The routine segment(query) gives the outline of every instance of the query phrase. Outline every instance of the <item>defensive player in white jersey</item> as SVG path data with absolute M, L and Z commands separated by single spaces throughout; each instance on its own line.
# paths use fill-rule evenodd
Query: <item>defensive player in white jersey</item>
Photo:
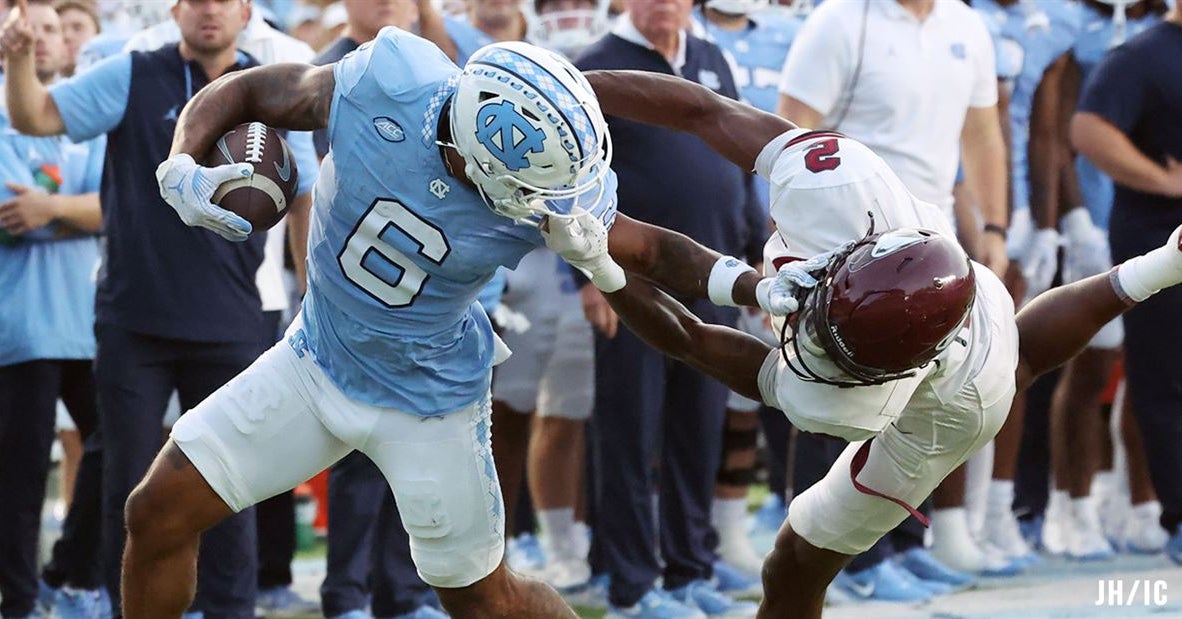
M 608 114 L 692 132 L 743 168 L 754 169 L 772 182 L 772 213 L 779 231 L 769 244 L 768 260 L 778 266 L 778 280 L 797 284 L 798 311 L 790 312 L 779 348 L 727 327 L 703 324 L 676 301 L 639 277 L 627 277 L 627 285 L 607 298 L 630 327 L 657 348 L 717 378 L 736 391 L 781 409 L 800 429 L 853 441 L 823 480 L 793 500 L 786 522 L 763 570 L 765 594 L 761 617 L 820 617 L 826 587 L 843 565 L 901 522 L 931 492 L 942 479 L 995 434 L 1007 414 L 1014 392 L 1070 358 L 1107 322 L 1164 287 L 1182 283 L 1181 227 L 1163 247 L 1131 260 L 1112 271 L 1054 290 L 1029 305 L 1016 321 L 1011 300 L 1001 281 L 987 268 L 969 260 L 936 207 L 915 199 L 882 161 L 861 144 L 833 133 L 811 132 L 677 78 L 634 72 L 592 72 L 587 75 Z M 551 225 L 549 245 L 570 261 L 600 264 L 610 242 L 593 216 L 579 216 L 576 225 Z M 725 277 L 716 273 L 711 282 L 712 299 L 724 303 L 732 293 Z M 851 237 L 847 231 L 869 222 L 868 213 L 882 232 Z
M 124 615 L 130 619 L 179 617 L 191 599 L 199 533 L 236 511 L 291 487 L 356 449 L 372 458 L 392 486 L 420 576 L 437 590 L 445 609 L 457 617 L 568 617 L 574 614 L 550 587 L 512 575 L 504 566 L 503 506 L 489 444 L 489 380 L 491 368 L 506 352 L 475 298 L 499 266 L 511 266 L 544 240 L 532 223 L 544 215 L 567 220 L 575 208 L 610 229 L 620 262 L 686 297 L 705 297 L 711 270 L 730 261 L 676 234 L 616 214 L 607 127 L 590 87 L 573 66 L 556 54 L 522 43 L 493 44 L 475 53 L 461 72 L 430 42 L 391 26 L 334 65 L 273 64 L 220 80 L 194 97 L 179 117 L 171 157 L 156 170 L 162 194 L 184 221 L 240 241 L 252 231 L 249 222 L 208 202 L 218 183 L 251 173 L 246 163 L 209 169 L 194 163 L 227 130 L 249 119 L 296 131 L 327 129 L 331 147 L 317 184 L 309 241 L 308 292 L 287 337 L 241 374 L 184 416 L 127 506 L 129 539 L 124 564 Z M 771 309 L 776 283 L 745 272 L 739 286 L 742 300 Z M 582 264 L 606 290 L 623 286 L 623 271 L 602 268 L 600 262 Z

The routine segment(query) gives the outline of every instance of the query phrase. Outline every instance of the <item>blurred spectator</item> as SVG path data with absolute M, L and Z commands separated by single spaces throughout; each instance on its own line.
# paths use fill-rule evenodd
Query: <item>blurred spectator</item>
M 99 33 L 101 29 L 101 24 L 94 3 L 89 0 L 59 0 L 55 6 L 62 24 L 64 38 L 67 51 L 66 62 L 61 72 L 64 77 L 72 76 L 75 71 L 75 64 L 82 46 Z
M 714 574 L 710 512 L 715 478 L 721 463 L 720 432 L 724 426 L 726 387 L 660 355 L 626 329 L 616 330 L 615 316 L 592 285 L 582 287 L 584 308 L 600 332 L 596 339 L 596 403 L 591 435 L 596 513 L 593 556 L 610 576 L 609 602 L 616 612 L 637 617 L 696 616 L 706 615 L 753 616 L 755 607 L 735 601 L 709 584 Z M 695 137 L 609 117 L 621 212 L 683 233 L 714 249 L 758 261 L 766 235 L 766 217 L 752 186 L 751 176 L 720 157 Z M 589 47 L 576 63 L 580 69 L 638 69 L 682 76 L 733 98 L 739 97 L 729 66 L 719 47 L 687 32 L 692 6 L 690 0 L 628 0 L 628 13 L 618 19 L 611 33 Z M 702 301 L 690 305 L 703 320 L 733 325 L 738 312 Z M 653 516 L 653 488 L 658 488 L 656 523 Z M 744 579 L 738 587 L 758 586 L 758 581 Z M 659 462 L 659 484 L 652 468 Z M 664 589 L 655 586 L 662 574 Z
M 520 4 L 514 0 L 468 0 L 468 11 L 463 15 L 442 14 L 428 1 L 421 2 L 420 12 L 422 16 L 420 26 L 421 35 L 435 43 L 458 65 L 462 67 L 476 50 L 492 42 L 525 40 L 528 29 L 528 23 Z
M 320 48 L 328 38 L 322 20 L 322 11 L 318 7 L 305 4 L 298 4 L 293 10 L 287 21 L 287 32 L 292 36 L 308 45 L 315 50 Z
M 0 285 L 8 300 L 0 306 L 0 600 L 0 616 L 13 617 L 33 616 L 38 597 L 37 549 L 57 400 L 62 397 L 82 434 L 93 434 L 97 420 L 92 362 L 95 351 L 93 326 L 94 275 L 100 252 L 95 234 L 102 227 L 98 198 L 99 159 L 90 156 L 91 144 L 75 145 L 60 137 L 25 137 L 11 130 L 4 115 L 0 143 Z M 60 20 L 51 3 L 33 1 L 25 18 L 33 36 L 35 80 L 44 85 L 52 84 L 68 58 Z M 71 573 L 78 595 L 98 610 L 97 574 L 92 570 L 85 574 Z M 97 531 L 97 513 L 90 511 L 90 528 Z
M 289 309 L 289 295 L 283 273 L 283 260 L 285 245 L 293 257 L 296 284 L 301 295 L 305 287 L 304 266 L 307 253 L 308 215 L 311 204 L 311 192 L 318 174 L 318 165 L 311 134 L 306 132 L 287 132 L 286 137 L 300 173 L 297 194 L 285 216 L 285 223 L 268 230 L 264 247 L 264 259 L 255 277 L 261 299 L 264 318 L 259 334 L 259 344 L 264 349 L 270 347 L 282 334 L 281 316 Z M 259 542 L 258 607 L 267 612 L 298 613 L 316 611 L 317 603 L 299 597 L 291 588 L 292 581 L 291 566 L 295 550 L 295 505 L 292 491 L 286 491 L 255 506 Z M 277 30 L 265 21 L 261 11 L 252 10 L 247 24 L 238 37 L 238 46 L 262 64 L 310 61 L 314 53 L 307 45 Z M 125 51 L 149 51 L 180 40 L 180 31 L 175 21 L 166 21 L 152 26 L 131 37 L 124 47 Z M 251 0 L 244 2 L 255 9 Z
M 1090 75 L 1071 125 L 1071 139 L 1078 150 L 1116 183 L 1109 232 L 1113 261 L 1119 263 L 1167 237 L 1182 221 L 1182 127 L 1172 111 L 1182 109 L 1182 82 L 1176 62 L 1159 62 L 1163 58 L 1182 58 L 1182 16 L 1176 6 L 1163 20 L 1109 53 Z M 1141 432 L 1152 478 L 1162 505 L 1161 525 L 1172 535 L 1165 549 L 1172 560 L 1182 564 L 1182 453 L 1176 448 L 1182 437 L 1182 418 L 1177 413 L 1182 402 L 1178 387 L 1180 374 L 1171 354 L 1182 337 L 1177 315 L 1182 309 L 1182 293 L 1166 293 L 1140 304 L 1124 316 L 1127 381 L 1130 399 Z M 1126 291 L 1135 296 L 1144 291 Z
M 263 316 L 255 276 L 262 259 L 264 238 L 255 238 L 243 243 L 230 243 L 209 232 L 186 227 L 161 200 L 153 171 L 169 150 L 176 116 L 193 93 L 221 74 L 257 63 L 234 48 L 236 39 L 250 17 L 248 4 L 183 0 L 171 7 L 182 34 L 182 42 L 152 52 L 115 55 L 72 79 L 47 89 L 35 79 L 24 22 L 10 20 L 5 29 L 8 109 L 16 129 L 35 135 L 67 134 L 77 141 L 108 133 L 107 156 L 101 191 L 106 242 L 96 301 L 96 381 L 103 427 L 104 558 L 106 585 L 114 598 L 118 592 L 125 529 L 123 506 L 133 486 L 141 479 L 161 445 L 161 424 L 169 394 L 176 388 L 184 408 L 192 407 L 248 365 L 259 353 Z M 205 533 L 198 571 L 200 581 L 195 609 L 216 617 L 254 617 L 257 563 L 254 511 L 244 511 Z

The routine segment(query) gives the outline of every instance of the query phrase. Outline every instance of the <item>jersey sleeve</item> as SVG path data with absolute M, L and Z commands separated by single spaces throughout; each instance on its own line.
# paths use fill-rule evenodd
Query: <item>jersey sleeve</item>
M 328 145 L 334 141 L 336 120 L 341 106 L 353 102 L 362 103 L 382 98 L 394 105 L 417 95 L 416 90 L 426 83 L 438 81 L 458 71 L 457 67 L 432 43 L 404 30 L 391 26 L 381 30 L 376 38 L 362 45 L 345 56 L 333 66 L 335 85 L 328 126 Z
M 1077 111 L 1093 113 L 1100 116 L 1127 135 L 1132 131 L 1142 111 L 1146 94 L 1151 87 L 1145 77 L 1145 65 L 1137 60 L 1128 45 L 1115 48 L 1106 55 L 1087 78 Z
M 824 117 L 834 110 L 848 85 L 853 69 L 853 55 L 841 19 L 844 15 L 834 7 L 823 4 L 806 20 L 789 50 L 784 64 L 779 87 L 780 93 L 794 98 L 818 112 Z
M 793 139 L 810 131 L 809 129 L 797 128 L 788 131 L 771 140 L 761 151 L 757 157 L 754 172 L 765 179 L 770 179 L 776 163 L 789 142 Z
M 126 111 L 130 88 L 132 63 L 130 54 L 119 54 L 100 61 L 90 69 L 65 81 L 55 84 L 49 90 L 71 140 L 82 142 L 106 133 L 118 126 Z

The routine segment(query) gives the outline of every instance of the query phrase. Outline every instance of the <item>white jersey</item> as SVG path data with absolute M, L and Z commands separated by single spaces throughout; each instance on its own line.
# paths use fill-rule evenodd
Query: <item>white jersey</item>
M 779 350 L 773 351 L 762 368 L 759 383 L 765 402 L 784 411 L 801 430 L 837 436 L 851 441 L 865 439 L 882 431 L 906 410 L 943 410 L 988 405 L 1000 398 L 1012 396 L 1018 344 L 1012 300 L 999 279 L 986 268 L 974 262 L 978 292 L 968 325 L 942 354 L 911 377 L 875 386 L 844 388 L 802 380 L 788 367 Z M 835 133 L 796 129 L 778 137 L 766 146 L 757 159 L 756 171 L 771 182 L 771 214 L 777 228 L 765 248 L 765 268 L 776 269 L 787 261 L 807 258 L 866 235 L 872 213 L 876 232 L 901 227 L 924 227 L 955 238 L 952 226 L 939 208 L 914 197 L 880 157 L 858 142 Z M 826 358 L 809 356 L 806 363 L 823 375 L 838 371 Z

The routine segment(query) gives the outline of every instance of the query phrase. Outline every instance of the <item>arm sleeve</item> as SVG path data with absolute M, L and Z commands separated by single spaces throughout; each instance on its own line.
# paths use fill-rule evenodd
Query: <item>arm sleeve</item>
M 304 195 L 312 191 L 319 174 L 319 161 L 311 132 L 293 132 L 288 133 L 287 141 L 299 173 L 297 195 Z
M 120 54 L 103 60 L 85 72 L 51 87 L 49 92 L 55 103 L 71 140 L 82 142 L 106 133 L 118 126 L 126 111 L 130 88 L 132 63 L 130 54 Z
M 779 86 L 780 93 L 793 97 L 827 117 L 837 105 L 850 81 L 853 66 L 851 49 L 845 27 L 839 20 L 843 15 L 836 10 L 825 10 L 827 6 L 823 5 L 805 21 L 791 47 L 785 61 Z
M 973 31 L 972 38 L 975 43 L 975 48 L 971 57 L 973 65 L 973 83 L 969 107 L 988 107 L 996 105 L 998 101 L 998 81 L 996 54 L 993 40 L 980 15 L 975 11 L 970 11 Z
M 1144 77 L 1143 67 L 1136 60 L 1125 45 L 1110 51 L 1089 75 L 1083 88 L 1078 111 L 1093 113 L 1100 116 L 1126 134 L 1132 131 L 1142 111 L 1148 85 Z

